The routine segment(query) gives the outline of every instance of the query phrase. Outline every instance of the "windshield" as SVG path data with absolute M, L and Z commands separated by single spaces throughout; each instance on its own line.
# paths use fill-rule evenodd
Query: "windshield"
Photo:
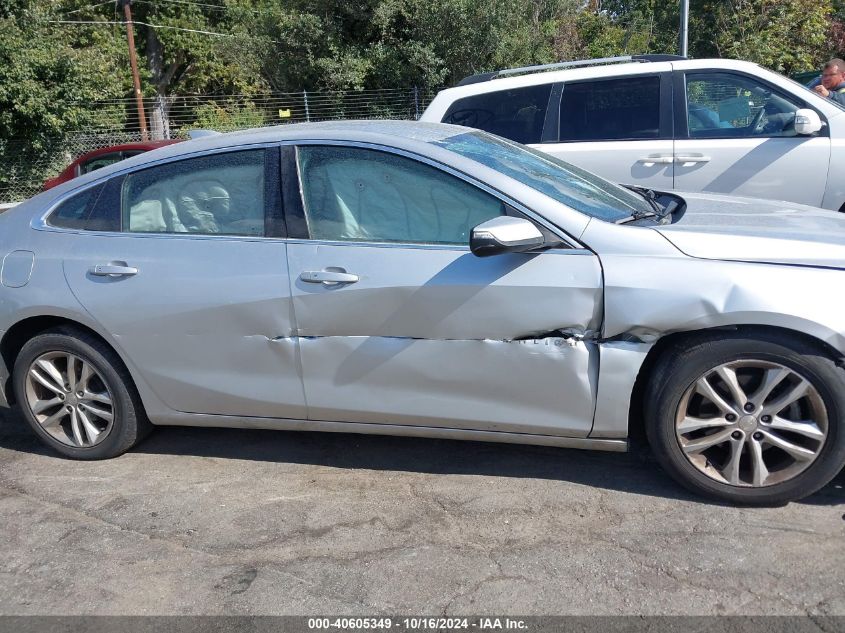
M 563 204 L 592 217 L 611 222 L 628 217 L 635 213 L 649 213 L 653 210 L 643 198 L 617 185 L 611 183 L 595 175 L 542 152 L 483 132 L 468 132 L 436 141 L 432 143 L 489 167 L 537 190 Z

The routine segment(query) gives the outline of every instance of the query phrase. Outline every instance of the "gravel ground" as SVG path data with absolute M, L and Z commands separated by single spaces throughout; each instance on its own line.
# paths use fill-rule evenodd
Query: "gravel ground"
M 693 497 L 669 480 L 647 453 L 617 454 L 510 445 L 352 435 L 208 429 L 162 428 L 132 452 L 111 461 L 84 463 L 58 458 L 36 440 L 16 414 L 0 416 L 0 552 L 0 614 L 231 614 L 500 614 L 540 615 L 545 614 L 780 614 L 845 615 L 845 472 L 814 497 L 779 508 L 753 509 L 721 506 Z

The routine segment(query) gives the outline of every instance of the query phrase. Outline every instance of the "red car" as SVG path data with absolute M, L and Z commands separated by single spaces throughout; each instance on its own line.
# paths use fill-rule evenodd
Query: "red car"
M 81 155 L 66 168 L 55 178 L 47 180 L 42 187 L 45 191 L 71 179 L 127 158 L 161 147 L 175 143 L 180 142 L 180 139 L 163 140 L 139 142 L 112 146 L 95 150 Z

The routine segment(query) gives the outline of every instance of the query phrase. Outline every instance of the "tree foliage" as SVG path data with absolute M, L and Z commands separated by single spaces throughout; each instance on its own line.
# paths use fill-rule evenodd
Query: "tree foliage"
M 470 74 L 504 67 L 636 53 L 676 53 L 680 3 L 653 0 L 360 0 L 354 3 L 327 0 L 133 0 L 136 42 L 144 96 L 155 101 L 149 123 L 163 135 L 173 94 L 235 95 L 321 90 L 338 91 L 386 88 L 438 89 Z M 55 150 L 68 132 L 109 120 L 116 126 L 135 123 L 134 107 L 103 107 L 104 100 L 131 97 L 132 89 L 123 16 L 119 3 L 93 3 L 89 0 L 0 0 L 0 161 L 11 155 L 15 139 L 25 139 L 25 151 L 37 156 Z M 845 55 L 845 0 L 690 0 L 689 52 L 692 57 L 721 56 L 751 60 L 784 73 L 819 68 L 828 57 Z M 253 120 L 257 115 L 228 107 L 196 113 L 208 122 Z

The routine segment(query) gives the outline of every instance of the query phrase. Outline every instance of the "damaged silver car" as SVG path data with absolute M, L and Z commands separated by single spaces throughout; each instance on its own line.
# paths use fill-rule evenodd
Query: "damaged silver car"
M 47 191 L 0 216 L 0 380 L 3 405 L 17 404 L 38 437 L 64 456 L 80 459 L 110 458 L 130 449 L 155 425 L 219 426 L 407 435 L 624 451 L 630 435 L 642 426 L 662 466 L 688 488 L 706 495 L 749 505 L 779 503 L 809 495 L 830 481 L 845 464 L 845 304 L 839 291 L 845 280 L 845 218 L 835 213 L 784 203 L 620 187 L 535 150 L 466 127 L 406 122 L 342 122 L 284 126 L 192 140 L 129 159 Z

